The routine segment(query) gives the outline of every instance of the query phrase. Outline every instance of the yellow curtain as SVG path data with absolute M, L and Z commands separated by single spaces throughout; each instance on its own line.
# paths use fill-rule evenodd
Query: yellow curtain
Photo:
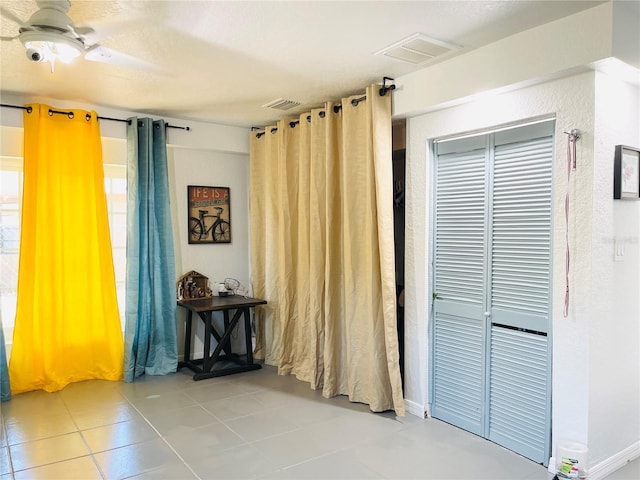
M 331 103 L 301 116 L 295 126 L 284 120 L 259 135 L 251 133 L 250 178 L 252 269 L 254 294 L 269 301 L 268 306 L 256 310 L 256 356 L 279 368 L 279 374 L 294 374 L 328 397 L 345 394 L 353 401 L 369 404 L 373 411 L 395 410 L 398 415 L 404 415 L 396 329 L 391 138 L 391 98 L 378 95 L 379 85 L 367 88 L 366 101 L 357 96 L 343 99 L 340 108 Z
M 49 106 L 35 104 L 24 113 L 24 181 L 17 306 L 13 342 L 9 368 L 12 394 L 41 389 L 51 392 L 63 389 L 68 383 L 90 379 L 118 380 L 122 378 L 123 362 L 123 342 L 116 296 L 115 278 L 108 222 L 99 124 L 96 112 L 74 110 L 68 115 L 53 113 Z

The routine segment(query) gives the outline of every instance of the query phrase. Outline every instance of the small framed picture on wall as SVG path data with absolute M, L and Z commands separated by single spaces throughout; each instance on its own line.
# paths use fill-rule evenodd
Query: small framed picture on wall
M 640 149 L 621 145 L 615 146 L 614 167 L 614 199 L 640 200 Z
M 230 193 L 230 189 L 226 187 L 202 186 L 188 186 L 188 244 L 195 244 L 231 243 Z

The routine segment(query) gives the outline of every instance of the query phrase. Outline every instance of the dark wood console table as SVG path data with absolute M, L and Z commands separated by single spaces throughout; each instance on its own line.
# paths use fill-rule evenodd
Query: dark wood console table
M 233 295 L 235 296 L 220 297 L 216 296 L 202 299 L 177 301 L 177 305 L 187 309 L 188 313 L 186 321 L 184 347 L 184 360 L 178 363 L 178 369 L 188 366 L 194 373 L 193 380 L 198 380 L 254 370 L 262 368 L 259 364 L 254 363 L 252 349 L 250 314 L 250 308 L 268 303 L 264 300 Z M 204 355 L 202 359 L 191 359 L 191 341 L 193 316 L 194 312 L 201 318 L 205 325 L 204 340 Z M 230 338 L 232 333 L 237 327 L 241 317 L 244 317 L 246 355 L 237 355 L 232 352 Z M 220 333 L 213 323 L 213 311 L 222 311 L 224 319 L 224 331 Z M 211 336 L 217 341 L 217 347 L 211 352 Z M 236 311 L 231 318 L 230 311 Z M 215 368 L 217 363 L 220 368 Z

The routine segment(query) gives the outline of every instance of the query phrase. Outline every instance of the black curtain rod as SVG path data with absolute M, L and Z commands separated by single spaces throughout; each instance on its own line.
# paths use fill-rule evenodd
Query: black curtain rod
M 357 98 L 351 100 L 351 105 L 355 107 L 362 101 L 366 100 L 366 94 L 364 96 Z M 342 108 L 342 104 L 337 104 L 332 107 L 333 112 L 337 114 Z M 299 124 L 299 120 L 289 122 L 290 128 L 294 128 Z M 323 118 L 326 116 L 326 112 L 323 110 L 318 113 L 319 118 Z M 260 138 L 267 132 L 261 131 L 256 134 L 256 138 Z M 270 129 L 270 133 L 274 134 L 278 131 L 277 127 L 275 127 Z M 307 122 L 311 123 L 311 114 L 306 117 Z M 259 130 L 263 130 L 258 127 L 252 127 L 252 131 Z
M 382 85 L 378 92 L 380 96 L 385 96 L 388 91 L 392 91 L 396 89 L 396 85 L 392 83 L 387 84 L 387 81 L 394 82 L 393 78 L 384 76 L 383 79 Z M 366 100 L 366 95 L 351 100 L 351 105 L 355 107 L 362 101 Z M 342 108 L 342 104 L 333 105 L 333 112 L 338 113 Z M 294 128 L 299 124 L 299 120 L 289 122 L 290 128 Z M 260 131 L 256 134 L 256 138 L 260 138 L 267 132 L 263 131 Z M 251 127 L 251 131 L 263 130 L 263 128 L 257 127 Z M 326 115 L 325 111 L 320 111 L 319 115 L 322 119 Z M 273 128 L 269 131 L 273 134 L 277 132 L 278 128 Z M 311 114 L 306 117 L 307 122 L 311 122 Z
M 100 116 L 96 117 L 100 120 L 105 120 L 126 123 L 129 125 L 131 124 L 131 120 Z M 25 110 L 30 114 L 32 110 L 32 107 L 28 107 L 15 105 L 4 104 L 0 104 L 0 107 L 12 108 Z M 66 115 L 70 118 L 73 118 L 74 116 L 73 112 L 69 111 L 61 111 L 49 109 L 49 115 L 57 114 L 61 114 Z M 190 131 L 190 126 L 177 126 L 166 123 L 164 128 L 172 128 L 181 129 L 186 131 Z M 88 112 L 85 117 L 87 121 L 92 117 Z

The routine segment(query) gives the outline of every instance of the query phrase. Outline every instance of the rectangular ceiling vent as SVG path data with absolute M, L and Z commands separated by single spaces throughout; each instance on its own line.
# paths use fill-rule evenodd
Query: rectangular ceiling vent
M 375 55 L 382 55 L 413 64 L 420 64 L 451 51 L 459 50 L 461 47 L 434 39 L 420 33 L 416 33 L 375 53 Z
M 265 108 L 270 108 L 280 110 L 287 110 L 301 105 L 301 103 L 295 101 L 283 99 L 284 98 L 279 98 L 262 106 Z

